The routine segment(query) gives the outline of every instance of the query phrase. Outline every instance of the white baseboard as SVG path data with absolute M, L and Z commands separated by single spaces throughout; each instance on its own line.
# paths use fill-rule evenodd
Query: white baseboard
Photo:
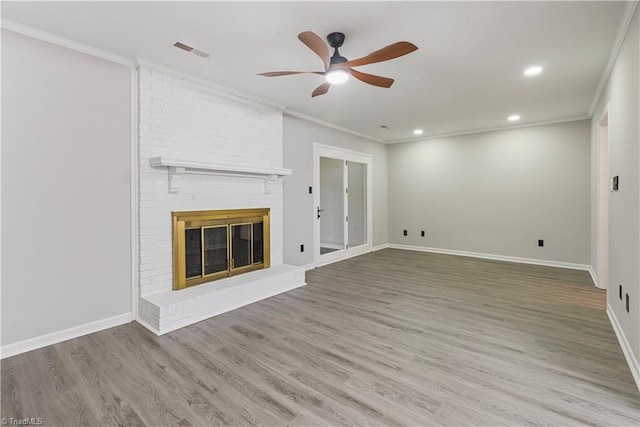
M 2 359 L 44 347 L 113 327 L 128 323 L 133 321 L 131 312 L 108 318 L 99 320 L 63 330 L 32 338 L 12 344 L 2 346 L 0 353 L 0 359 Z
M 640 363 L 626 337 L 614 312 L 608 303 L 606 311 L 620 345 L 638 389 L 640 390 Z
M 387 243 L 388 244 L 383 244 L 375 246 L 372 248 L 372 252 L 378 251 L 384 249 L 389 248 L 389 244 Z
M 160 335 L 159 331 L 155 328 L 149 323 L 141 316 L 134 320 L 145 328 L 150 331 L 156 335 Z
M 335 253 L 341 256 L 340 257 L 332 259 L 320 261 L 316 263 L 316 267 L 320 267 L 342 261 L 368 253 L 372 251 L 371 247 L 368 245 L 359 245 L 361 246 L 354 247 L 347 250 L 342 254 Z M 332 255 L 331 253 L 327 255 Z
M 592 266 L 591 267 L 590 265 L 588 270 L 590 274 L 595 287 L 599 288 L 598 283 L 597 275 L 596 275 L 595 271 Z
M 317 268 L 315 262 L 310 263 L 302 266 L 301 267 L 306 271 Z
M 548 266 L 572 269 L 588 271 L 591 267 L 591 266 L 584 264 L 569 263 L 556 261 L 526 258 L 510 256 L 471 252 L 455 250 L 427 247 L 395 244 L 387 244 L 387 248 L 426 252 L 471 257 L 502 261 L 527 264 Z

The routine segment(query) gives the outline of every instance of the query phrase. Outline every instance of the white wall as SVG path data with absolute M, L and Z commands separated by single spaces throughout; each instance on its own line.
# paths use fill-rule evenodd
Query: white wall
M 620 176 L 619 191 L 609 194 L 609 234 L 610 240 L 609 283 L 608 302 L 629 344 L 636 363 L 636 367 L 640 366 L 640 209 L 640 177 L 639 173 L 640 143 L 640 47 L 639 10 L 637 8 L 606 86 L 595 110 L 591 124 L 592 130 L 591 207 L 592 223 L 591 262 L 593 266 L 597 267 L 597 203 L 598 152 L 597 147 L 598 121 L 605 107 L 609 105 L 609 168 L 610 176 Z M 624 292 L 630 295 L 630 314 L 625 311 Z M 618 284 L 623 284 L 623 301 L 618 298 Z
M 284 258 L 286 263 L 294 265 L 306 265 L 314 262 L 313 236 L 314 232 L 315 210 L 313 195 L 308 193 L 308 188 L 313 186 L 313 146 L 314 142 L 372 154 L 373 190 L 373 246 L 387 243 L 387 145 L 375 142 L 295 117 L 284 115 L 284 167 L 293 168 L 293 175 L 284 179 L 284 218 L 286 226 L 284 232 Z M 300 252 L 300 244 L 304 244 L 305 252 Z
M 393 145 L 389 149 L 389 239 L 391 243 L 581 264 L 589 264 L 589 121 L 574 122 L 460 136 Z M 544 247 L 537 247 L 538 239 L 544 239 Z M 426 237 L 420 237 L 421 230 L 426 231 Z M 408 230 L 408 236 L 403 236 L 403 229 Z
M 8 31 L 2 30 L 2 347 L 131 312 L 130 191 L 130 70 L 126 67 Z
M 282 113 L 274 108 L 238 97 L 219 93 L 185 76 L 142 67 L 139 74 L 139 222 L 139 248 L 140 252 L 139 273 L 141 296 L 172 290 L 172 250 L 171 211 L 257 208 L 270 207 L 271 249 L 271 266 L 282 264 L 282 237 L 283 233 L 282 180 L 276 180 L 269 195 L 264 193 L 264 179 L 220 176 L 184 175 L 179 193 L 168 193 L 168 168 L 151 168 L 149 158 L 164 155 L 198 161 L 234 166 L 282 168 Z

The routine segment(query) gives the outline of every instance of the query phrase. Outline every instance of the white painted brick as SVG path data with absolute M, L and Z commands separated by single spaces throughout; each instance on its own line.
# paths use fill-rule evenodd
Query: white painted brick
M 264 183 L 261 179 L 188 175 L 183 178 L 180 193 L 171 195 L 168 191 L 168 172 L 164 169 L 153 169 L 148 162 L 151 157 L 167 155 L 239 166 L 260 167 L 282 167 L 282 113 L 276 109 L 241 98 L 228 99 L 217 95 L 211 89 L 142 66 L 139 76 L 139 237 L 139 258 L 140 290 L 142 296 L 166 292 L 172 289 L 172 260 L 171 211 L 177 211 L 269 207 L 271 211 L 271 262 L 274 266 L 282 264 L 282 183 L 277 180 L 270 195 L 264 195 Z
M 245 305 L 304 285 L 304 272 L 303 268 L 283 265 L 266 270 L 261 270 L 248 273 L 243 279 L 239 276 L 221 280 L 215 284 L 208 284 L 188 289 L 177 293 L 169 291 L 156 292 L 152 295 L 148 294 L 141 298 L 142 314 L 152 328 L 159 334 L 168 332 Z

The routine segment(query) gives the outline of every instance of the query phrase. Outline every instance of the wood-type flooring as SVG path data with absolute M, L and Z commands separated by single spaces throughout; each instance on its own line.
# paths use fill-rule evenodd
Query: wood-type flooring
M 41 418 L 44 426 L 93 425 L 138 425 L 161 426 L 248 425 L 280 426 L 351 425 L 394 426 L 465 425 L 597 425 L 636 426 L 640 424 L 640 396 L 605 311 L 605 291 L 594 288 L 588 272 L 436 254 L 386 249 L 306 272 L 308 285 L 159 337 L 134 322 L 2 360 L 1 417 L 8 419 Z

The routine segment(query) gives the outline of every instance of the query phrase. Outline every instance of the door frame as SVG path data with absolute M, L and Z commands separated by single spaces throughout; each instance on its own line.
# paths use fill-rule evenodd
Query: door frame
M 373 225 L 372 222 L 373 217 L 372 212 L 373 203 L 372 202 L 373 195 L 372 186 L 372 155 L 367 153 L 360 152 L 339 147 L 314 142 L 313 145 L 313 200 L 314 242 L 314 262 L 316 267 L 329 264 L 335 262 L 366 253 L 371 252 L 372 248 Z M 367 243 L 362 245 L 329 253 L 321 256 L 320 251 L 320 222 L 317 216 L 317 210 L 320 205 L 320 157 L 329 158 L 366 164 L 367 168 L 367 201 L 366 205 L 367 213 L 366 217 L 367 227 Z M 344 205 L 345 215 L 348 209 L 347 194 L 345 194 L 345 201 Z M 348 237 L 347 224 L 345 220 L 345 237 Z M 348 245 L 348 238 L 344 243 Z
M 609 286 L 610 273 L 609 236 L 609 228 L 610 222 L 609 218 L 610 210 L 609 195 L 611 191 L 610 166 L 610 138 L 611 134 L 610 127 L 610 108 L 608 102 L 599 117 L 596 126 L 597 150 L 597 173 L 596 178 L 597 182 L 596 199 L 596 270 L 596 287 L 606 290 Z M 603 163 L 606 162 L 606 171 L 603 171 Z M 603 200 L 602 194 L 607 194 L 607 198 Z M 606 176 L 601 175 L 605 172 Z M 606 136 L 604 133 L 606 127 Z

